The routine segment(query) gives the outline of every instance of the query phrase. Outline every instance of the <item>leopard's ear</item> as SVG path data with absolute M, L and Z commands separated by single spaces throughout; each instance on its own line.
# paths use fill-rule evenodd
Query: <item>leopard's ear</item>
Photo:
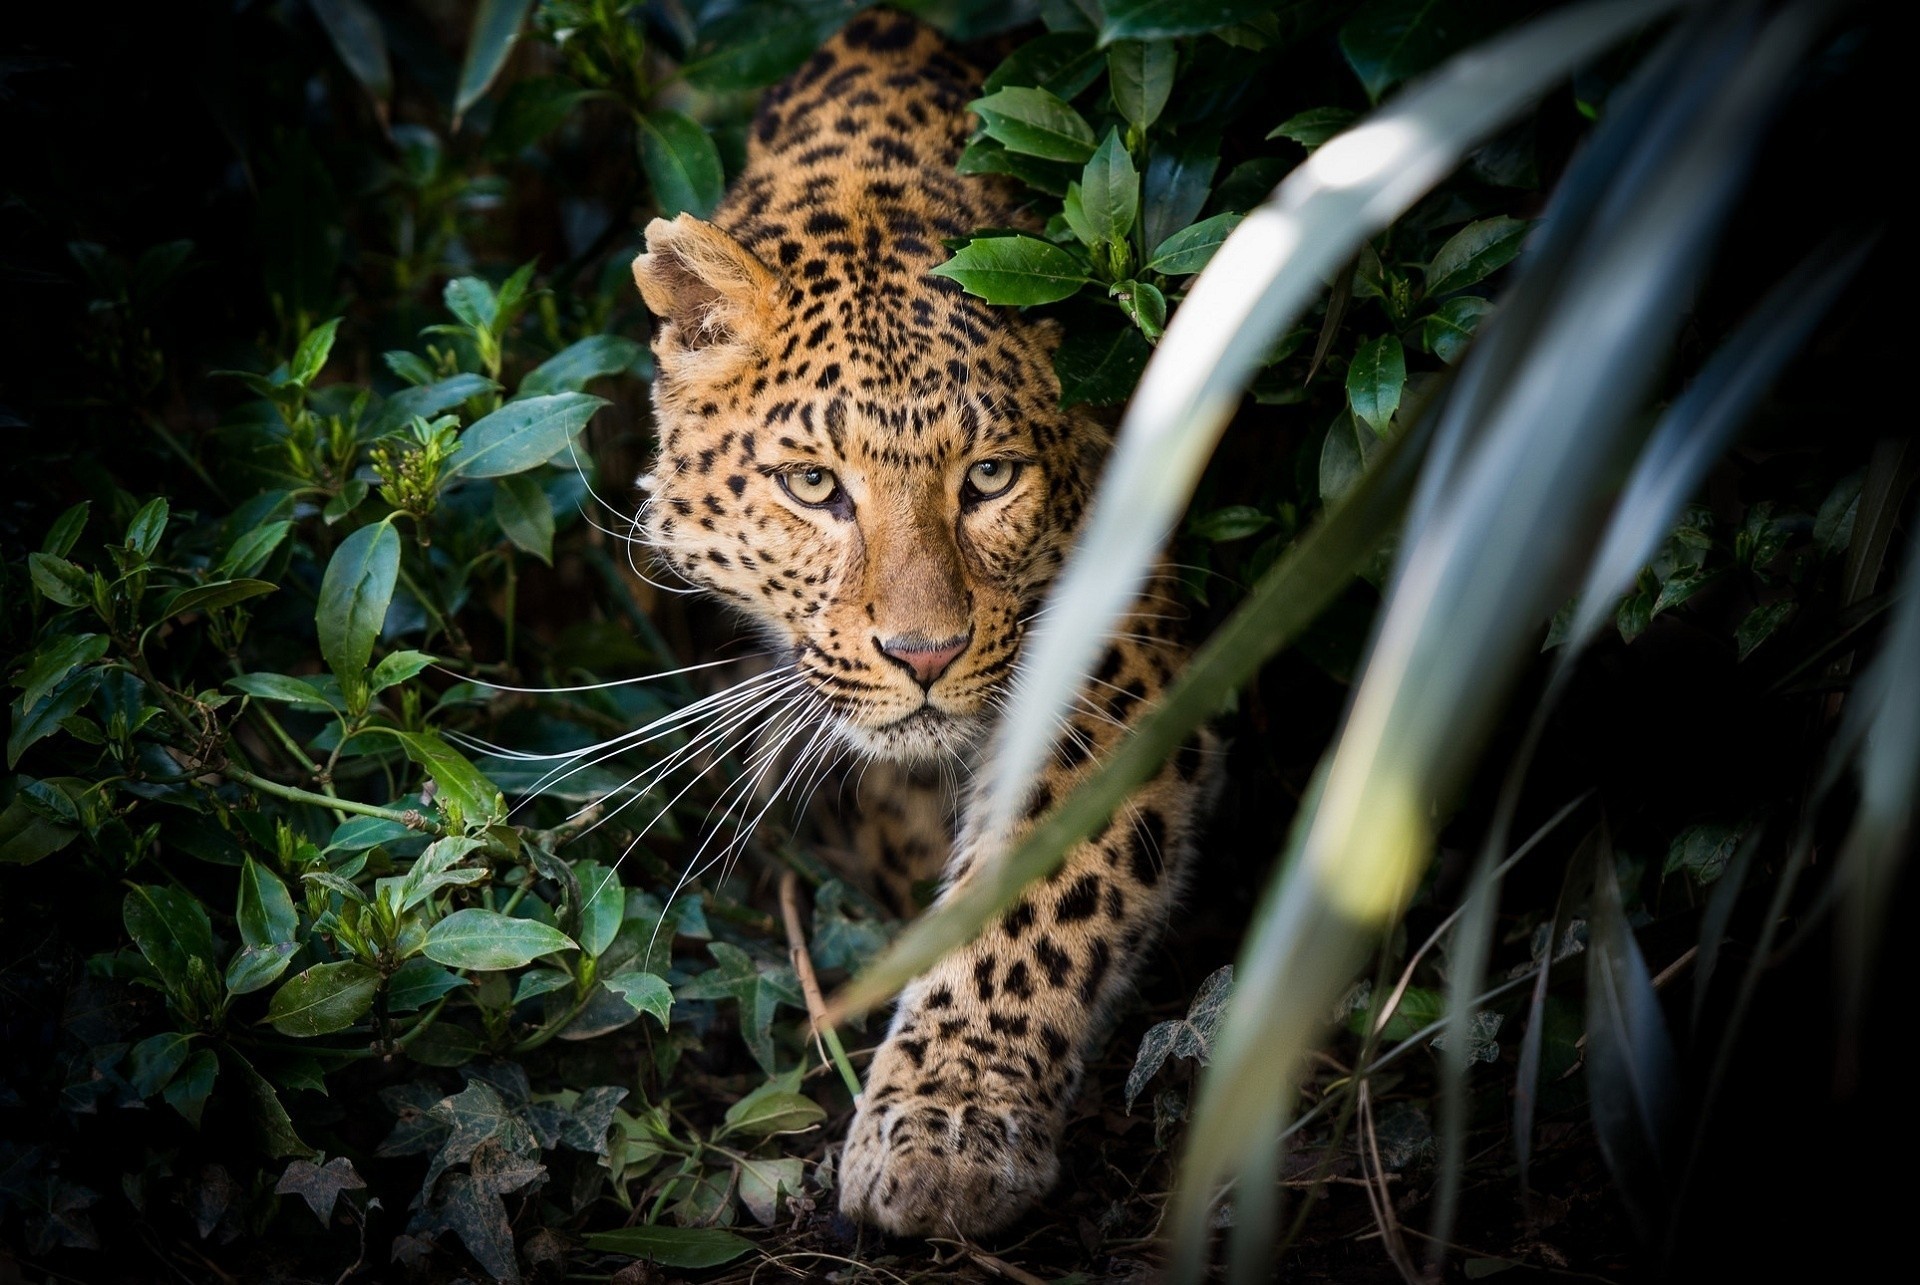
M 646 229 L 647 249 L 632 262 L 634 278 L 648 308 L 664 322 L 671 324 L 678 344 L 690 350 L 749 341 L 781 296 L 777 276 L 734 238 L 712 224 L 684 212 L 672 220 L 656 219 Z

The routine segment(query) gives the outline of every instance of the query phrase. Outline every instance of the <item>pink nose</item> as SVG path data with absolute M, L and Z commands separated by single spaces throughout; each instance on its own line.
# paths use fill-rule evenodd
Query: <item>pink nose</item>
M 910 671 L 922 688 L 929 688 L 966 648 L 970 642 L 970 633 L 935 643 L 911 634 L 884 640 L 876 639 L 876 644 L 883 654 Z

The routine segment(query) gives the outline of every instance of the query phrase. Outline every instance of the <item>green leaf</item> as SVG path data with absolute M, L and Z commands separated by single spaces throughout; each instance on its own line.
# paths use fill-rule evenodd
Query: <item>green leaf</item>
M 1347 373 L 1346 386 L 1349 406 L 1356 417 L 1383 437 L 1400 403 L 1406 379 L 1404 352 L 1398 337 L 1388 334 L 1361 343 L 1352 360 Z
M 310 1156 L 318 1154 L 300 1139 L 273 1085 L 257 1071 L 250 1061 L 230 1043 L 222 1046 L 221 1053 L 240 1080 L 255 1131 L 257 1144 L 271 1157 Z
M 49 601 L 64 607 L 79 607 L 87 605 L 90 600 L 91 582 L 86 573 L 74 563 L 47 553 L 35 552 L 28 557 L 30 578 L 41 595 Z
M 802 5 L 784 3 L 746 5 L 702 25 L 700 42 L 681 64 L 681 75 L 695 88 L 710 92 L 737 92 L 769 86 L 799 67 L 817 47 L 821 36 Z
M 1472 295 L 1463 295 L 1447 300 L 1423 321 L 1422 340 L 1429 351 L 1451 366 L 1458 363 L 1479 326 L 1494 307 L 1489 301 Z
M 24 793 L 15 797 L 0 814 L 0 865 L 30 865 L 63 848 L 79 835 L 79 829 L 57 823 L 33 808 Z
M 708 946 L 717 966 L 692 978 L 677 988 L 676 997 L 681 1000 L 732 998 L 739 1004 L 741 1033 L 760 1065 L 771 1077 L 776 1071 L 771 1026 L 777 1007 L 782 1004 L 797 1008 L 805 1006 L 791 968 L 783 965 L 762 965 L 740 947 L 716 941 Z
M 963 174 L 995 173 L 1011 175 L 1030 187 L 1057 197 L 1065 196 L 1071 183 L 1072 168 L 1065 164 L 1009 152 L 998 142 L 990 138 L 980 137 L 968 144 L 956 162 L 956 172 Z
M 1165 107 L 1172 89 L 1178 57 L 1176 46 L 1164 41 L 1128 41 L 1113 42 L 1107 49 L 1109 84 L 1115 106 L 1132 125 L 1143 131 L 1157 120 Z
M 581 393 L 561 393 L 513 401 L 474 423 L 461 436 L 459 446 L 448 467 L 446 477 L 493 478 L 519 473 L 538 467 L 564 449 L 600 407 L 610 404 L 602 398 Z
M 790 1197 L 801 1194 L 804 1189 L 804 1166 L 801 1160 L 794 1158 L 771 1159 L 742 1155 L 735 1160 L 736 1188 L 741 1202 L 762 1226 L 772 1227 L 778 1216 L 780 1195 L 784 1194 Z
M 968 104 L 981 119 L 983 131 L 1011 151 L 1052 160 L 1084 163 L 1095 151 L 1095 135 L 1085 119 L 1069 105 L 1047 90 L 1028 86 L 1008 86 Z
M 1163 294 L 1158 287 L 1149 282 L 1129 280 L 1115 284 L 1110 290 L 1110 296 L 1116 298 L 1122 310 L 1149 340 L 1157 340 L 1164 332 L 1167 315 L 1167 305 Z
M 297 1194 L 305 1201 L 325 1229 L 331 1225 L 336 1204 L 343 1190 L 363 1190 L 367 1185 L 354 1169 L 350 1159 L 339 1155 L 320 1167 L 306 1159 L 295 1159 L 290 1162 L 274 1189 L 276 1195 Z
M 559 930 L 534 920 L 517 918 L 489 910 L 470 908 L 459 911 L 436 923 L 429 932 L 422 952 L 429 958 L 450 967 L 480 970 L 501 970 L 521 967 L 544 955 L 577 947 L 575 942 Z
M 1371 99 L 1377 101 L 1388 88 L 1433 66 L 1480 34 L 1480 23 L 1469 23 L 1470 7 L 1439 0 L 1370 0 L 1342 26 L 1339 36 L 1340 49 Z
M 1223 507 L 1191 521 L 1188 526 L 1189 532 L 1197 537 L 1214 542 L 1237 540 L 1257 533 L 1271 524 L 1272 518 L 1257 508 L 1239 505 Z
M 645 363 L 647 355 L 643 346 L 623 336 L 599 333 L 577 341 L 539 365 L 522 380 L 518 392 L 519 397 L 581 391 L 590 380 L 636 371 Z
M 293 523 L 289 520 L 278 520 L 246 532 L 236 539 L 214 570 L 218 577 L 242 579 L 252 576 L 260 570 L 292 529 Z
M 1111 131 L 1084 167 L 1079 186 L 1080 206 L 1093 237 L 1089 244 L 1102 240 L 1123 243 L 1132 230 L 1139 212 L 1139 177 L 1117 129 Z
M 337 547 L 324 574 L 315 617 L 321 650 L 343 687 L 348 690 L 363 677 L 390 604 L 399 569 L 401 550 L 400 536 L 390 521 L 383 521 L 353 532 Z
M 287 889 L 279 877 L 248 856 L 244 856 L 240 875 L 235 924 L 245 946 L 261 949 L 293 941 L 298 927 L 298 917 Z
M 64 558 L 69 554 L 83 532 L 90 512 L 91 501 L 83 501 L 65 510 L 50 528 L 40 551 L 54 558 Z
M 314 685 L 306 680 L 278 674 L 261 673 L 243 675 L 227 680 L 225 685 L 257 699 L 276 701 L 315 711 L 330 711 L 334 708 Z
M 565 122 L 577 106 L 596 96 L 576 83 L 561 76 L 535 76 L 516 80 L 507 90 L 494 115 L 487 141 L 487 151 L 495 158 L 510 159 L 538 143 Z M 396 369 L 404 377 L 411 377 Z
M 1237 25 L 1273 11 L 1273 0 L 1106 0 L 1104 6 L 1105 20 L 1101 28 L 1101 44 L 1106 45 L 1122 39 L 1147 40 L 1197 35 Z
M 1242 215 L 1230 212 L 1216 215 L 1178 231 L 1157 246 L 1146 265 L 1146 269 L 1170 276 L 1181 276 L 1197 273 L 1204 268 L 1218 248 L 1243 219 Z
M 207 612 L 227 607 L 277 590 L 279 586 L 271 582 L 257 579 L 232 579 L 212 582 L 183 589 L 170 596 L 159 611 L 159 620 L 165 620 L 196 611 Z
M 548 565 L 552 562 L 552 544 L 555 528 L 555 519 L 550 500 L 538 481 L 521 473 L 496 479 L 493 497 L 493 515 L 501 530 L 514 545 Z
M 988 95 L 1008 86 L 1024 86 L 1045 89 L 1063 100 L 1071 99 L 1086 88 L 1098 77 L 1103 65 L 1103 56 L 1087 35 L 1080 33 L 1050 33 L 1022 43 L 988 76 L 981 88 Z
M 574 872 L 579 885 L 581 899 L 578 938 L 582 951 L 593 959 L 605 953 L 620 929 L 624 917 L 625 889 L 616 871 L 589 859 L 574 863 Z
M 334 318 L 309 331 L 302 340 L 289 366 L 289 381 L 307 387 L 322 371 L 330 354 L 341 318 Z
M 603 978 L 601 984 L 632 1007 L 638 1013 L 653 1015 L 663 1028 L 669 1025 L 672 994 L 669 984 L 657 975 L 639 970 L 628 970 Z
M 164 1100 L 191 1124 L 197 1128 L 218 1072 L 218 1062 L 213 1050 L 203 1048 L 194 1052 L 166 1086 L 163 1093 Z
M 431 775 L 444 801 L 457 806 L 468 823 L 486 821 L 497 822 L 504 819 L 506 812 L 504 800 L 499 789 L 462 754 L 450 746 L 433 730 L 417 732 L 387 731 L 401 743 L 409 758 Z
M 411 385 L 423 386 L 433 383 L 435 379 L 433 368 L 419 355 L 407 350 L 390 350 L 382 354 L 383 362 L 391 372 Z
M 1157 140 L 1151 151 L 1143 181 L 1142 245 L 1158 246 L 1193 222 L 1207 203 L 1213 176 L 1219 164 L 1219 138 L 1196 134 L 1174 142 Z
M 297 943 L 287 942 L 265 947 L 244 947 L 230 959 L 225 973 L 224 984 L 228 993 L 235 996 L 249 994 L 265 988 L 278 978 L 290 964 L 299 947 Z
M 670 218 L 683 211 L 704 219 L 710 216 L 724 194 L 725 181 L 719 155 L 711 136 L 697 123 L 680 112 L 662 109 L 650 112 L 638 119 L 638 135 L 641 160 L 661 217 Z
M 789 1074 L 769 1081 L 735 1103 L 725 1114 L 722 1133 L 762 1137 L 799 1132 L 812 1128 L 826 1118 L 827 1112 L 810 1098 L 798 1092 L 797 1076 Z
M 503 68 L 516 41 L 532 0 L 481 0 L 474 15 L 470 38 L 461 70 L 454 105 L 455 122 L 482 97 Z
M 1056 374 L 1061 382 L 1061 408 L 1082 404 L 1105 405 L 1124 401 L 1130 396 L 1153 349 L 1137 329 L 1127 327 L 1104 331 L 1090 325 L 1071 329 L 1053 358 Z
M 369 423 L 368 436 L 377 437 L 394 432 L 418 417 L 429 419 L 470 399 L 497 390 L 500 386 L 494 381 L 475 373 L 462 373 L 428 385 L 404 389 L 384 401 Z
M 342 61 L 376 101 L 384 105 L 392 96 L 392 80 L 389 56 L 380 22 L 364 0 L 310 0 L 312 8 Z
M 135 1044 L 128 1054 L 128 1081 L 138 1096 L 144 1099 L 160 1093 L 188 1059 L 193 1034 L 185 1032 L 172 1031 L 150 1037 Z
M 754 1250 L 754 1243 L 732 1232 L 714 1228 L 659 1226 L 634 1226 L 586 1236 L 587 1247 L 599 1253 L 624 1254 L 670 1268 L 697 1269 L 722 1265 Z
M 511 1001 L 516 1006 L 530 999 L 572 986 L 575 980 L 572 974 L 563 969 L 553 968 L 529 969 L 518 977 Z
M 100 685 L 103 671 L 99 669 L 81 669 L 60 682 L 42 702 L 31 710 L 26 710 L 16 701 L 13 707 L 13 720 L 7 743 L 7 767 L 14 768 L 28 748 L 59 729 L 63 720 L 78 712 Z
M 427 667 L 435 663 L 435 659 L 432 655 L 415 650 L 400 650 L 388 654 L 374 667 L 369 681 L 370 690 L 375 693 L 411 679 Z
M 155 550 L 169 520 L 170 508 L 168 501 L 163 497 L 156 497 L 141 508 L 130 522 L 125 535 L 125 545 L 143 558 L 150 557 Z
M 1799 603 L 1792 598 L 1757 606 L 1745 617 L 1737 628 L 1735 637 L 1739 660 L 1744 661 L 1759 647 L 1775 634 L 1797 614 Z
M 21 689 L 20 705 L 23 710 L 31 710 L 76 669 L 99 660 L 107 652 L 109 641 L 105 634 L 53 635 L 26 657 L 24 669 L 13 676 L 12 683 Z
M 1514 259 L 1519 252 L 1532 225 L 1527 221 L 1499 216 L 1469 224 L 1440 247 L 1426 271 L 1426 291 L 1429 298 L 1438 298 L 1475 284 Z
M 171 992 L 184 996 L 189 994 L 190 963 L 197 958 L 210 973 L 214 965 L 214 949 L 210 922 L 204 908 L 191 894 L 175 887 L 135 884 L 130 886 L 122 907 L 122 920 L 130 936 Z
M 352 960 L 314 966 L 292 977 L 274 993 L 265 1019 L 282 1034 L 304 1038 L 342 1030 L 353 1025 L 371 1009 L 380 983 L 380 972 L 365 964 Z
M 997 304 L 1022 306 L 1060 301 L 1070 296 L 1091 279 L 1087 267 L 1066 250 L 1035 237 L 1021 235 L 974 239 L 946 262 L 931 270 L 931 274 L 956 280 L 967 292 Z
M 1268 139 L 1284 137 L 1300 144 L 1311 151 L 1350 127 L 1359 115 L 1350 109 L 1335 107 L 1310 108 L 1285 120 L 1267 135 Z
M 1745 832 L 1743 827 L 1714 823 L 1690 825 L 1672 841 L 1663 866 L 1663 876 L 1685 871 L 1701 884 L 1710 884 L 1718 880 L 1738 849 Z
M 1149 1028 L 1143 1037 L 1125 1085 L 1125 1108 L 1129 1114 L 1138 1095 L 1170 1056 L 1191 1060 L 1203 1068 L 1207 1063 L 1222 1011 L 1233 993 L 1233 966 L 1227 965 L 1210 974 L 1202 983 L 1184 1020 L 1160 1022 Z
M 457 988 L 471 984 L 468 980 L 425 958 L 417 957 L 406 961 L 388 980 L 388 1010 L 396 1013 L 416 1011 Z
M 467 276 L 451 279 L 443 289 L 443 302 L 450 312 L 467 327 L 478 333 L 491 334 L 498 315 L 498 299 L 491 285 L 482 278 Z
M 484 846 L 483 840 L 470 837 L 447 837 L 435 841 L 414 861 L 392 895 L 400 912 L 412 910 L 445 887 L 469 885 L 487 877 L 485 864 L 461 868 L 470 854 Z M 392 880 L 382 879 L 377 886 L 383 890 Z

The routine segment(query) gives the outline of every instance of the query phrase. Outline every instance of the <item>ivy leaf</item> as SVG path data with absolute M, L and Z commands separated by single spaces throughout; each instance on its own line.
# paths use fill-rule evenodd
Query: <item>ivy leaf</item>
M 1129 1114 L 1137 1097 L 1170 1056 L 1191 1059 L 1204 1068 L 1208 1061 L 1211 1047 L 1224 1007 L 1232 993 L 1233 967 L 1227 964 L 1204 980 L 1184 1019 L 1157 1023 L 1145 1032 L 1125 1086 L 1125 1105 Z
M 637 970 L 625 970 L 602 979 L 602 985 L 623 1000 L 638 1013 L 653 1015 L 663 1028 L 668 1026 L 673 994 L 667 982 L 655 974 Z
M 401 549 L 399 534 L 390 521 L 382 521 L 353 532 L 335 550 L 322 580 L 316 615 L 321 650 L 344 689 L 351 690 L 364 674 L 391 601 L 398 574 Z
M 276 1195 L 297 1194 L 306 1202 L 324 1227 L 330 1225 L 334 1209 L 341 1193 L 350 1190 L 362 1190 L 367 1186 L 347 1157 L 335 1157 L 321 1167 L 304 1158 L 292 1160 L 274 1188 Z
M 696 122 L 679 112 L 657 109 L 638 118 L 640 156 L 661 216 L 669 219 L 684 211 L 701 218 L 709 217 L 724 195 L 725 179 L 719 155 L 711 136 Z
M 1499 216 L 1469 224 L 1447 240 L 1435 254 L 1426 271 L 1426 292 L 1429 298 L 1439 298 L 1474 285 L 1517 257 L 1532 224 L 1526 221 Z
M 771 1027 L 777 1008 L 783 1004 L 797 1008 L 805 1006 L 791 967 L 758 963 L 745 951 L 726 942 L 714 942 L 708 947 L 718 965 L 676 988 L 676 999 L 733 999 L 739 1004 L 741 1033 L 759 1064 L 772 1077 L 776 1070 Z
M 1348 401 L 1353 415 L 1383 437 L 1400 403 L 1406 379 L 1404 352 L 1398 337 L 1388 334 L 1362 342 L 1351 361 L 1346 378 Z
M 837 879 L 823 884 L 814 895 L 810 947 L 813 963 L 820 969 L 844 969 L 850 972 L 861 968 L 887 945 L 889 937 L 884 925 L 875 919 L 850 914 L 846 906 L 847 887 Z
M 458 911 L 432 925 L 422 951 L 429 958 L 451 967 L 481 970 L 501 970 L 521 967 L 544 955 L 577 947 L 574 941 L 559 930 L 535 920 L 517 918 L 481 908 L 469 908 Z
M 1092 278 L 1086 266 L 1067 250 L 1035 237 L 1020 235 L 973 239 L 946 262 L 931 270 L 931 274 L 957 281 L 963 289 L 994 304 L 1022 306 L 1055 302 L 1069 297 Z
M 610 404 L 605 399 L 582 393 L 568 392 L 524 399 L 509 403 L 476 422 L 461 435 L 458 449 L 447 467 L 447 478 L 491 478 L 521 473 L 539 466 L 563 450 L 600 407 Z
M 313 966 L 294 976 L 275 992 L 265 1019 L 280 1033 L 301 1038 L 340 1031 L 353 1025 L 371 1009 L 380 984 L 380 972 L 365 964 L 351 960 Z
M 1007 86 L 970 103 L 969 108 L 979 116 L 984 132 L 1011 151 L 1051 160 L 1084 163 L 1095 151 L 1095 134 L 1084 118 L 1068 104 L 1048 90 L 1027 86 Z

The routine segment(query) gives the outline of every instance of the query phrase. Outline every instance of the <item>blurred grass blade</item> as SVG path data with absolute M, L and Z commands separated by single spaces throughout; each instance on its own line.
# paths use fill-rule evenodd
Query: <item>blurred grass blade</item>
M 454 108 L 455 124 L 483 96 L 504 67 L 531 7 L 532 0 L 481 0 L 475 12 L 470 39 L 459 77 Z
M 1181 1179 L 1170 1213 L 1176 1278 L 1196 1279 L 1204 1264 L 1211 1192 L 1271 1140 L 1247 1137 L 1241 1124 L 1266 1094 L 1286 1092 L 1356 961 L 1395 922 L 1428 861 L 1435 817 L 1451 800 L 1509 687 L 1596 532 L 1617 471 L 1637 435 L 1639 407 L 1661 365 L 1759 140 L 1818 24 L 1805 7 L 1756 26 L 1747 10 L 1689 23 L 1670 39 L 1681 52 L 1655 60 L 1656 86 L 1674 100 L 1610 120 L 1566 180 L 1576 194 L 1607 188 L 1602 165 L 1623 176 L 1622 191 L 1594 201 L 1585 236 L 1547 241 L 1558 256 L 1531 255 L 1506 309 L 1488 323 L 1508 338 L 1470 352 L 1435 439 L 1454 455 L 1432 461 L 1451 475 L 1404 541 L 1376 637 L 1302 840 L 1270 889 L 1236 968 L 1237 990 L 1198 1096 Z M 1234 1236 L 1269 1235 L 1242 1205 Z M 1640 131 L 1628 146 L 1617 142 L 1620 129 Z
M 1843 1074 L 1849 1076 L 1872 976 L 1902 863 L 1914 836 L 1916 799 L 1920 794 L 1920 525 L 1916 525 L 1908 549 L 1899 602 L 1878 656 L 1848 703 L 1871 713 L 1858 757 L 1860 801 L 1836 865 L 1842 930 L 1838 934 L 1844 1025 Z
M 1150 563 L 1181 512 L 1220 434 L 1273 340 L 1306 309 L 1360 244 L 1417 201 L 1471 149 L 1572 69 L 1672 7 L 1670 3 L 1604 0 L 1553 13 L 1449 63 L 1428 82 L 1316 151 L 1222 245 L 1172 322 L 1127 411 L 1086 527 L 1024 652 L 1010 710 L 990 752 L 979 831 L 989 844 L 1003 843 L 1052 744 L 1056 723 L 1144 580 Z
M 1545 1007 L 1552 963 L 1568 931 L 1581 892 L 1590 885 L 1592 860 L 1598 837 L 1597 830 L 1577 848 L 1568 863 L 1558 895 L 1541 966 L 1535 976 L 1529 1000 L 1527 1026 L 1522 1039 L 1517 1060 L 1514 1093 L 1513 1132 L 1520 1188 L 1524 1199 L 1529 1194 L 1533 1128 L 1544 1039 Z
M 1000 862 L 977 870 L 905 931 L 890 949 L 853 980 L 834 1001 L 834 1016 L 861 1012 L 881 1002 L 952 949 L 966 942 L 1032 880 L 1052 871 L 1070 847 L 1105 822 L 1134 788 L 1152 776 L 1181 742 L 1222 708 L 1229 695 L 1250 679 L 1264 661 L 1294 640 L 1375 554 L 1405 508 L 1431 429 L 1431 417 L 1424 417 L 1380 453 L 1359 485 L 1264 573 L 1248 596 L 1189 662 L 1156 707 L 1114 749 L 1091 777 L 1054 809 Z
M 1589 912 L 1586 1073 L 1591 1095 L 1591 1112 L 1600 1149 L 1645 1241 L 1653 1241 L 1668 1210 L 1669 1165 L 1675 1116 L 1675 1054 L 1647 968 L 1625 917 L 1611 845 L 1603 840 L 1596 857 Z
M 1690 1021 L 1690 1027 L 1697 1038 L 1724 939 L 1764 831 L 1762 827 L 1757 827 L 1745 836 L 1720 878 L 1716 882 L 1702 918 L 1697 957 L 1693 966 L 1694 988 Z

